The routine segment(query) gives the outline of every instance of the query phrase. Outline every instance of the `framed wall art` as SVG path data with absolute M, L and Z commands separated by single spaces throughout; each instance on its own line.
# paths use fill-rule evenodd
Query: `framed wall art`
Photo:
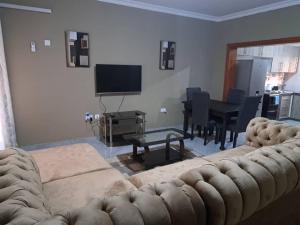
M 174 70 L 175 68 L 175 59 L 176 43 L 171 41 L 161 41 L 160 46 L 160 69 L 163 70 Z
M 89 67 L 89 37 L 88 33 L 72 31 L 66 31 L 65 35 L 66 37 L 66 45 L 67 65 L 69 67 Z

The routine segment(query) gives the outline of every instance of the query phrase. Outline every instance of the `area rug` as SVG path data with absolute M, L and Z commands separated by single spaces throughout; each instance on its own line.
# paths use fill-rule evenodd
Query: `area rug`
M 129 175 L 131 175 L 147 170 L 143 161 L 141 160 L 137 160 L 132 158 L 132 153 L 125 153 L 127 154 L 122 154 L 117 156 L 114 161 L 115 162 L 111 162 L 111 165 L 115 168 L 119 170 L 120 172 L 125 173 Z M 193 154 L 191 150 L 187 148 L 185 148 L 184 152 L 184 156 L 183 160 L 190 159 L 197 157 L 200 157 Z M 153 153 L 158 153 L 158 151 L 160 151 L 159 155 L 160 154 L 165 152 L 160 148 L 154 148 L 150 150 L 150 154 Z M 175 145 L 170 146 L 174 149 L 179 149 L 179 146 Z M 174 163 L 176 162 L 171 162 Z

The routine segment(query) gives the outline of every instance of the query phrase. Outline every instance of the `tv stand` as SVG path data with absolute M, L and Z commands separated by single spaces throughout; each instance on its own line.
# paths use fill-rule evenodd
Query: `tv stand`
M 145 132 L 145 117 L 146 113 L 139 111 L 135 110 L 137 111 L 129 111 L 117 112 L 103 113 L 103 116 L 100 121 L 99 131 L 100 137 L 107 146 L 113 146 L 114 142 L 113 142 L 116 137 L 117 136 L 121 136 L 127 134 L 131 134 L 135 133 L 137 134 L 141 134 Z

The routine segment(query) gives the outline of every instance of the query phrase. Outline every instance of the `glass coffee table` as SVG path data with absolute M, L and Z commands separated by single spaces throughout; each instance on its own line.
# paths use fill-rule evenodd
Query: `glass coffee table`
M 133 145 L 133 153 L 132 155 L 135 160 L 142 161 L 147 169 L 152 168 L 156 166 L 169 164 L 183 159 L 184 155 L 184 138 L 185 140 L 184 132 L 178 129 L 172 128 L 157 130 L 146 132 L 143 134 L 134 134 L 124 135 L 123 138 Z M 179 148 L 175 148 L 170 144 L 173 142 L 179 141 Z M 138 147 L 144 147 L 144 152 L 138 154 Z M 150 146 L 160 145 L 163 144 L 165 145 L 154 148 L 150 149 Z

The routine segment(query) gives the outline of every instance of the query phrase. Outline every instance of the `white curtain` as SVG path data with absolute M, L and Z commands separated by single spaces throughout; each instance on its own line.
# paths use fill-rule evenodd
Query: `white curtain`
M 2 150 L 7 147 L 17 146 L 16 145 L 16 138 L 14 121 L 12 107 L 11 98 L 8 79 L 5 57 L 3 40 L 1 22 L 0 20 L 0 150 Z

